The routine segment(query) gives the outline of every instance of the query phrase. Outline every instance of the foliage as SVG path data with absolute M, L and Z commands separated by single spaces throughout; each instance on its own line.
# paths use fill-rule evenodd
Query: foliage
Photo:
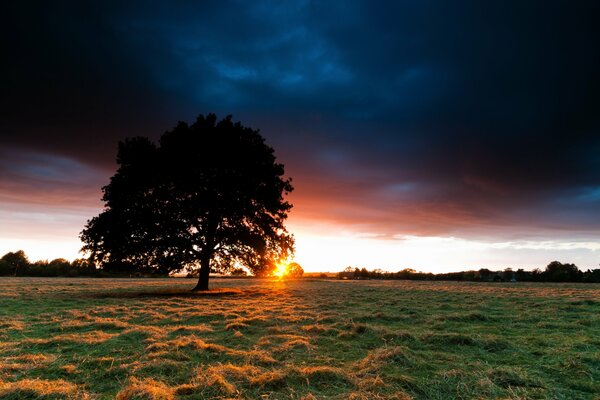
M 29 261 L 23 250 L 17 250 L 19 251 L 6 253 L 0 260 L 3 265 L 0 269 L 0 271 L 5 271 L 12 275 L 17 276 L 29 263 Z
M 418 280 L 461 281 L 499 282 L 508 281 L 541 282 L 579 282 L 600 283 L 600 269 L 581 271 L 575 264 L 564 264 L 557 261 L 552 261 L 543 272 L 538 269 L 527 271 L 520 269 L 514 271 L 510 268 L 500 271 L 493 271 L 483 268 L 477 271 L 465 271 L 435 274 L 431 273 L 418 272 L 413 269 L 408 268 L 395 272 L 389 272 L 380 270 L 368 271 L 366 268 L 348 267 L 337 274 L 338 279 L 355 279 Z
M 552 261 L 546 268 L 544 272 L 546 280 L 554 282 L 569 282 L 580 281 L 583 275 L 579 269 L 573 264 L 564 264 L 557 261 Z
M 0 276 L 8 276 L 15 275 L 15 270 L 18 276 L 49 277 L 64 277 L 87 276 L 94 275 L 96 271 L 88 261 L 84 259 L 77 259 L 71 262 L 65 259 L 60 258 L 49 261 L 40 261 L 30 262 L 22 249 L 16 252 L 10 252 L 4 255 L 0 260 Z
M 89 220 L 81 234 L 85 252 L 89 253 L 91 260 L 108 270 L 157 271 L 165 273 L 200 268 L 198 289 L 207 289 L 209 271 L 226 272 L 239 263 L 258 274 L 273 265 L 273 261 L 287 258 L 293 251 L 293 237 L 287 233 L 283 222 L 292 206 L 282 198 L 293 190 L 289 179 L 284 179 L 284 166 L 276 162 L 273 149 L 267 145 L 259 132 L 234 122 L 228 117 L 218 122 L 214 113 L 205 117 L 201 116 L 191 125 L 181 122 L 172 130 L 162 134 L 158 145 L 143 136 L 120 142 L 117 160 L 119 167 L 108 186 L 103 188 L 105 209 L 100 215 Z
M 247 272 L 245 269 L 241 268 L 234 268 L 234 269 L 230 271 L 230 275 L 233 276 L 239 276 L 237 277 L 247 276 Z
M 285 275 L 291 278 L 300 278 L 302 277 L 304 273 L 304 269 L 299 264 L 295 262 L 292 262 L 287 265 Z
M 0 279 L 0 398 L 12 399 L 33 398 L 80 399 L 149 398 L 202 399 L 434 399 L 596 399 L 600 389 L 600 285 L 564 283 L 489 283 L 377 281 L 218 279 L 218 289 L 208 292 L 193 293 L 188 290 L 191 279 L 161 279 L 143 280 L 11 278 Z

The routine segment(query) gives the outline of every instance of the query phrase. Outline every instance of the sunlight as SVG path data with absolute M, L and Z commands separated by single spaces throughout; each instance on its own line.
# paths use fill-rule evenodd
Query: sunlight
M 273 276 L 278 278 L 281 279 L 286 275 L 288 268 L 288 264 L 283 262 L 282 263 L 278 263 L 274 272 L 273 271 Z

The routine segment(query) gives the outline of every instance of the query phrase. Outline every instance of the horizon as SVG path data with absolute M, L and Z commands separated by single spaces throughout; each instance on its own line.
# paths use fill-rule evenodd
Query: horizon
M 319 4 L 304 0 L 283 4 L 260 2 L 238 8 L 233 3 L 161 5 L 86 5 L 70 1 L 36 7 L 17 3 L 7 6 L 5 28 L 17 34 L 7 42 L 7 60 L 1 68 L 8 81 L 1 97 L 4 111 L 0 128 L 0 255 L 22 249 L 32 261 L 81 258 L 79 234 L 87 220 L 102 212 L 101 189 L 115 172 L 118 140 L 141 135 L 155 140 L 179 121 L 193 122 L 198 114 L 233 115 L 233 119 L 261 132 L 296 189 L 285 199 L 293 204 L 286 226 L 296 239 L 296 261 L 308 272 L 338 272 L 349 266 L 395 272 L 406 268 L 435 273 L 488 269 L 541 269 L 554 260 L 577 265 L 582 271 L 600 264 L 600 121 L 597 110 L 600 100 L 600 51 L 595 39 L 600 35 L 595 2 L 513 2 L 481 5 L 477 2 L 411 4 L 352 2 Z

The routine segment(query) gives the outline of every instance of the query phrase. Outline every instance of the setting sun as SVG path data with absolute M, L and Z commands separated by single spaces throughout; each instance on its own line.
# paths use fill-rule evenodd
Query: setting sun
M 304 274 L 304 270 L 298 263 L 294 262 L 288 263 L 282 262 L 277 264 L 275 269 L 271 275 L 279 279 L 288 278 L 300 278 Z
M 279 279 L 283 278 L 286 274 L 288 269 L 288 264 L 284 263 L 281 263 L 277 264 L 276 268 L 273 273 L 273 276 L 279 278 Z

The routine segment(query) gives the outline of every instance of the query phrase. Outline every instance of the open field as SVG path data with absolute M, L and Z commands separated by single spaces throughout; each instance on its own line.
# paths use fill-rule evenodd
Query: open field
M 182 279 L 144 280 L 0 278 L 0 399 L 45 398 L 191 399 L 210 398 L 318 399 L 323 398 L 379 399 L 477 399 L 486 398 L 597 399 L 600 392 L 600 284 L 499 284 L 438 282 L 305 280 L 284 282 L 248 279 L 212 280 L 214 290 L 206 294 L 188 293 L 195 281 Z

